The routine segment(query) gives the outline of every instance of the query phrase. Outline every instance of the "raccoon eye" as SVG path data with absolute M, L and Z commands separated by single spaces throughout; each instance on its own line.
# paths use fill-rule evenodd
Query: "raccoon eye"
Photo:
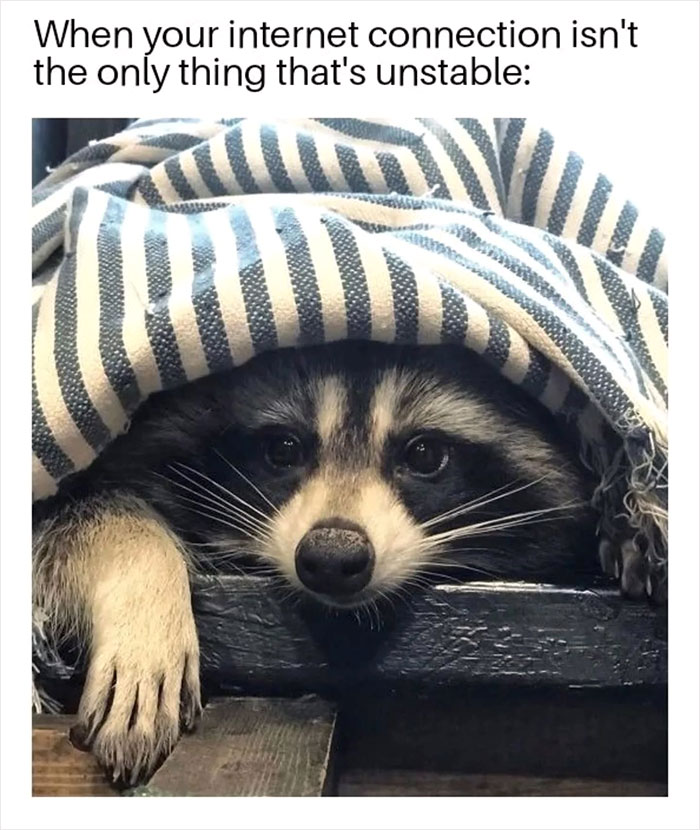
M 403 449 L 403 460 L 412 474 L 423 477 L 431 477 L 436 475 L 444 469 L 449 459 L 449 449 L 443 442 L 436 438 L 426 435 L 419 435 L 408 441 Z
M 278 469 L 287 469 L 300 466 L 304 463 L 304 454 L 302 444 L 296 436 L 290 433 L 277 434 L 279 435 L 268 436 L 264 441 L 264 456 L 267 463 L 271 466 Z

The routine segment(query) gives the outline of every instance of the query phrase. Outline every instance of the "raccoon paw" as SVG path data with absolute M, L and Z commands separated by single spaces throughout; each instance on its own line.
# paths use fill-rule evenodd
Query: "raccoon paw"
M 198 649 L 196 635 L 174 652 L 172 645 L 165 651 L 146 641 L 137 651 L 133 644 L 124 653 L 106 645 L 96 650 L 92 658 L 79 708 L 77 724 L 71 730 L 70 739 L 78 748 L 91 750 L 112 781 L 124 785 L 134 785 L 148 778 L 157 766 L 171 751 L 183 730 L 192 730 L 201 712 Z
M 665 574 L 651 569 L 646 556 L 633 539 L 626 539 L 618 544 L 604 538 L 599 545 L 599 560 L 604 573 L 619 580 L 622 595 L 635 599 L 639 599 L 647 596 L 659 605 L 667 602 L 667 592 Z

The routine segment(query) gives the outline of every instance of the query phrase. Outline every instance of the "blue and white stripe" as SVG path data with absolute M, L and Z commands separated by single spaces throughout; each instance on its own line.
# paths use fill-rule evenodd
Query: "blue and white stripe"
M 353 119 L 218 120 L 172 119 L 136 122 L 118 135 L 83 149 L 47 177 L 34 191 L 34 495 L 44 499 L 71 473 L 85 468 L 125 426 L 147 395 L 241 364 L 267 349 L 361 338 L 407 343 L 461 343 L 482 355 L 510 379 L 580 429 L 582 455 L 600 473 L 603 529 L 623 510 L 635 532 L 645 535 L 657 560 L 665 559 L 666 507 L 667 278 L 664 239 L 610 183 L 542 129 L 524 120 L 424 119 L 382 121 Z

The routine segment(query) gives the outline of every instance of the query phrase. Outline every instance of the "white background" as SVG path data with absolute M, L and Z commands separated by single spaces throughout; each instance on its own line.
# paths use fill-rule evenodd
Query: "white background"
M 566 827 L 695 828 L 699 826 L 698 799 L 698 410 L 698 4 L 692 0 L 632 2 L 459 2 L 370 0 L 366 2 L 155 2 L 32 2 L 2 2 L 2 184 L 0 191 L 2 214 L 0 325 L 2 400 L 1 612 L 2 616 L 2 827 L 403 827 Z M 112 800 L 30 799 L 30 572 L 30 407 L 29 222 L 31 117 L 78 117 L 242 115 L 386 116 L 393 113 L 410 115 L 527 116 L 542 122 L 629 191 L 630 198 L 667 232 L 671 257 L 671 555 L 670 796 L 666 799 L 378 799 L 293 801 L 258 799 L 182 800 Z M 638 23 L 638 49 L 506 52 L 507 62 L 530 64 L 530 86 L 393 89 L 372 86 L 282 89 L 271 83 L 259 94 L 237 89 L 177 88 L 170 80 L 161 92 L 100 86 L 93 81 L 77 88 L 35 87 L 32 63 L 41 56 L 32 21 L 71 17 L 87 25 L 226 25 L 229 19 L 252 25 L 263 20 L 279 25 L 339 25 L 355 20 L 362 29 L 377 25 L 487 25 L 512 19 L 524 24 L 568 27 L 574 18 L 587 25 L 616 25 L 623 18 Z M 458 60 L 457 55 L 364 49 L 305 54 L 305 63 L 327 62 L 338 52 L 358 63 Z M 82 63 L 92 71 L 100 62 L 139 62 L 140 54 L 93 49 L 52 53 L 66 63 Z M 277 53 L 232 53 L 224 49 L 217 53 L 223 62 L 277 60 Z M 170 62 L 191 56 L 192 50 L 169 51 Z

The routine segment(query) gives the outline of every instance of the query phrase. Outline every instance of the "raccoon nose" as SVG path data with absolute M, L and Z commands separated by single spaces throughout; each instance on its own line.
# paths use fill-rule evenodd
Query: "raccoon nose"
M 374 553 L 371 543 L 362 529 L 358 526 L 342 520 L 331 520 L 325 524 L 316 526 L 306 533 L 297 547 L 295 558 L 296 571 L 303 584 L 312 591 L 331 596 L 347 596 L 358 592 L 369 583 L 374 565 Z

